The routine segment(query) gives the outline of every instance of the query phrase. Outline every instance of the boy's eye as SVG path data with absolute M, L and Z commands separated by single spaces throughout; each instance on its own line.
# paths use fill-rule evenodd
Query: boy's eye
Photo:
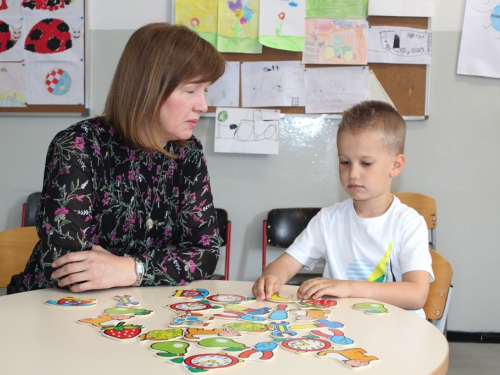
M 364 166 L 368 166 L 372 165 L 372 162 L 363 162 L 362 165 Z
M 340 164 L 343 165 L 348 165 L 351 163 L 348 161 L 341 161 Z

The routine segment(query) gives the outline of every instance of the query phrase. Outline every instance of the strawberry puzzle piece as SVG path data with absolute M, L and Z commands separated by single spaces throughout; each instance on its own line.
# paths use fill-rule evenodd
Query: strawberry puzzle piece
M 24 48 L 28 51 L 35 53 L 45 54 L 49 54 L 62 52 L 72 48 L 72 42 L 69 24 L 60 19 L 52 18 L 48 18 L 40 21 L 34 25 L 27 35 Z

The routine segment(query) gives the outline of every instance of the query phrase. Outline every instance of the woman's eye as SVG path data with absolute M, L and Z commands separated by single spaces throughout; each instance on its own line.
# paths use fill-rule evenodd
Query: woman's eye
M 371 163 L 367 162 L 363 162 L 362 165 L 365 166 L 369 166 L 373 163 L 369 162 Z
M 351 163 L 348 161 L 341 161 L 340 164 L 343 165 L 348 165 Z

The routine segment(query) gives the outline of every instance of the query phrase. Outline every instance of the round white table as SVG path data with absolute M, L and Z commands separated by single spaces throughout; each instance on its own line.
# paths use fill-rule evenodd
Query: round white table
M 0 321 L 3 325 L 0 335 L 0 374 L 101 374 L 139 374 L 152 373 L 187 374 L 184 366 L 173 364 L 168 360 L 156 357 L 155 352 L 149 349 L 150 341 L 141 342 L 137 340 L 122 342 L 104 337 L 99 329 L 88 324 L 80 324 L 77 320 L 98 316 L 108 308 L 115 307 L 118 301 L 112 298 L 116 295 L 133 295 L 132 300 L 140 302 L 139 308 L 154 310 L 149 316 L 137 317 L 129 323 L 143 325 L 145 330 L 168 329 L 168 324 L 174 319 L 175 313 L 165 306 L 182 300 L 172 297 L 176 290 L 199 288 L 207 289 L 210 294 L 235 294 L 251 297 L 252 282 L 226 281 L 198 281 L 182 287 L 169 287 L 119 288 L 81 293 L 51 289 L 35 291 L 0 297 Z M 352 308 L 353 304 L 364 302 L 377 302 L 369 299 L 351 298 L 347 299 L 337 299 L 338 305 L 331 312 L 329 319 L 346 325 L 342 329 L 345 335 L 355 341 L 353 347 L 366 349 L 366 355 L 372 355 L 381 359 L 362 369 L 362 373 L 377 374 L 445 374 L 448 367 L 449 345 L 443 334 L 430 323 L 406 311 L 388 304 L 384 304 L 390 313 L 381 315 L 372 315 Z M 335 359 L 319 358 L 313 353 L 297 354 L 279 347 L 275 349 L 275 358 L 268 362 L 248 361 L 226 370 L 225 373 L 250 374 L 262 373 L 291 374 L 321 373 L 352 374 L 352 370 Z M 56 300 L 69 296 L 83 298 L 98 299 L 94 307 L 67 308 L 48 306 L 46 300 Z M 272 341 L 270 332 L 258 334 L 245 334 L 238 341 L 250 347 L 262 341 Z M 224 350 L 204 350 L 192 342 L 186 356 L 209 352 L 216 354 Z M 246 307 L 277 307 L 276 302 L 245 302 Z M 287 296 L 296 292 L 297 287 L 283 285 L 279 296 Z M 217 318 L 208 328 L 214 328 L 237 321 Z M 289 322 L 294 325 L 294 317 L 290 313 Z M 310 331 L 298 331 L 299 335 L 307 335 Z M 293 303 L 286 303 L 293 309 L 297 306 Z M 239 352 L 227 352 L 234 357 Z M 345 349 L 334 344 L 334 349 Z

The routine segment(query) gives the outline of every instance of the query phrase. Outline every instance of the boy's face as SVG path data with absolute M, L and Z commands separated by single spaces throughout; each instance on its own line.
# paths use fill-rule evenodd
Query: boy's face
M 380 134 L 370 131 L 365 131 L 354 134 L 347 132 L 341 132 L 338 137 L 337 142 L 339 161 L 339 173 L 341 185 L 354 201 L 356 210 L 363 204 L 363 208 L 376 211 L 380 206 L 387 209 L 392 201 L 391 192 L 392 178 L 398 175 L 403 168 L 405 160 L 403 154 L 395 155 L 390 154 L 383 142 Z

